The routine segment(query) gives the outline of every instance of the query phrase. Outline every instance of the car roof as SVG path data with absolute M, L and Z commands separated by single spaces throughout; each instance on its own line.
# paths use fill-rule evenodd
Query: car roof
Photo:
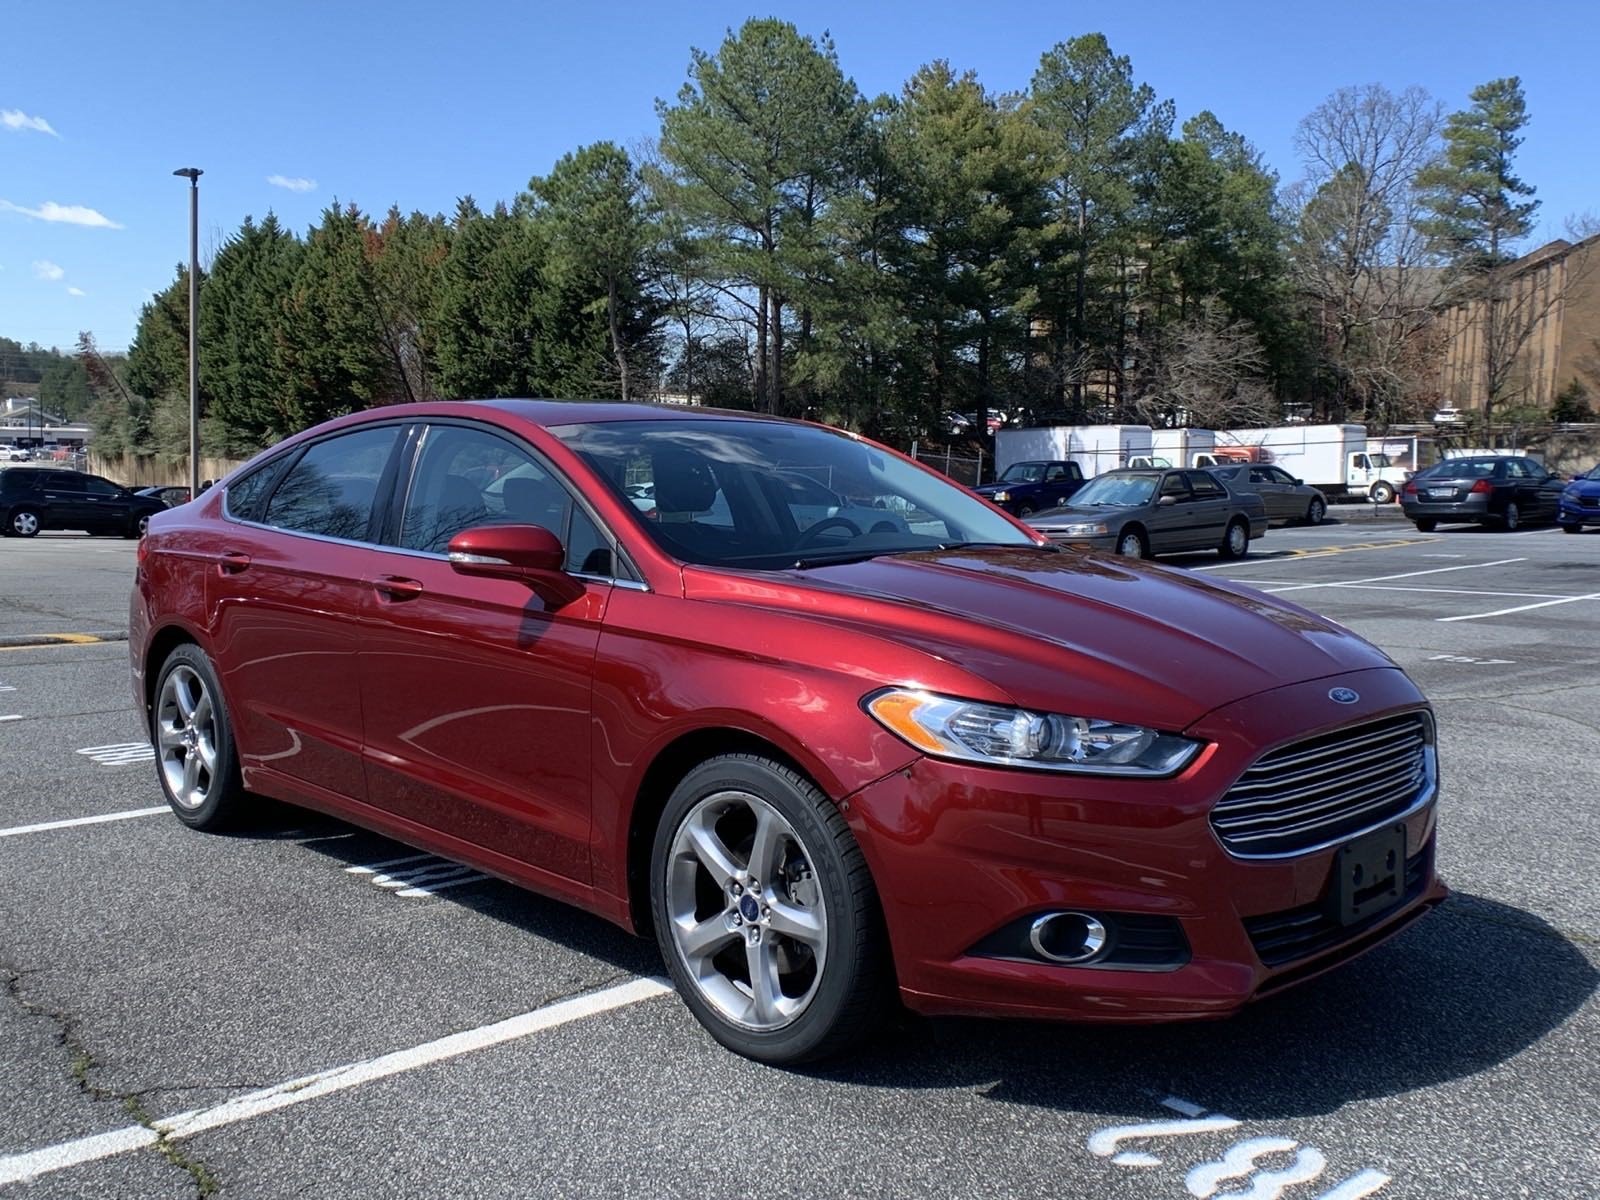
M 601 400 L 571 401 L 544 399 L 505 398 L 464 402 L 475 405 L 491 407 L 547 428 L 570 424 L 642 420 L 668 420 L 688 417 L 721 420 L 762 420 L 783 422 L 785 418 L 754 412 L 692 406 Z M 413 411 L 420 406 L 402 406 Z

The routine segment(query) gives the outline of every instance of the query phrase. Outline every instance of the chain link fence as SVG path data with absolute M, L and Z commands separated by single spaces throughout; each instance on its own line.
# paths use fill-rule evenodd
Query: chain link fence
M 976 486 L 984 481 L 984 471 L 987 465 L 992 471 L 992 461 L 985 458 L 981 452 L 975 457 L 955 454 L 947 448 L 941 449 L 920 446 L 918 442 L 913 442 L 909 454 L 914 460 L 938 470 L 954 481 L 968 487 Z

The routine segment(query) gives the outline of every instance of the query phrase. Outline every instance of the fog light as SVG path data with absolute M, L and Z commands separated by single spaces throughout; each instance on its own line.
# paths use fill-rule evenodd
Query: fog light
M 1078 912 L 1044 914 L 1033 921 L 1029 933 L 1029 943 L 1036 954 L 1049 961 L 1065 964 L 1080 964 L 1092 961 L 1105 950 L 1108 939 L 1107 929 L 1100 920 L 1089 914 Z

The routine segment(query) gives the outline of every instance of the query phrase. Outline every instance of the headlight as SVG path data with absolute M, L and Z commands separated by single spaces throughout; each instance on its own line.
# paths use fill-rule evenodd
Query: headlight
M 1106 522 L 1087 522 L 1067 525 L 1063 527 L 1059 527 L 1052 531 L 1060 536 L 1105 536 L 1110 532 Z
M 888 689 L 869 697 L 864 707 L 882 725 L 915 747 L 931 755 L 987 764 L 1094 774 L 1158 777 L 1172 775 L 1192 760 L 1202 743 L 1148 728 L 1089 718 L 1041 713 L 999 705 L 954 699 L 914 690 Z
M 1002 490 L 992 494 L 991 499 L 996 502 L 1006 502 L 1011 498 L 1009 491 Z

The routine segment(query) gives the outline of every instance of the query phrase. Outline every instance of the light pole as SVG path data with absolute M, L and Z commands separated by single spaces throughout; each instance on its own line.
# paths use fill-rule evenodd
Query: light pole
M 200 168 L 189 167 L 173 171 L 174 175 L 188 178 L 191 184 L 190 199 L 189 344 L 189 485 L 191 498 L 199 496 L 199 399 L 198 376 L 198 179 L 203 172 Z

